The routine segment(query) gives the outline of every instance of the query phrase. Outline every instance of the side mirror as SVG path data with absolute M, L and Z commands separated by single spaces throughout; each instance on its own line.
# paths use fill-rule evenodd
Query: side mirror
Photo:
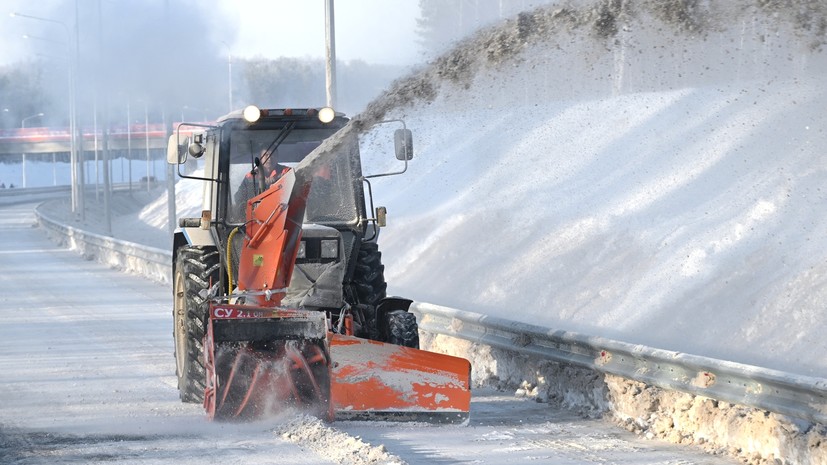
M 187 152 L 182 150 L 181 151 L 182 147 L 178 145 L 178 139 L 177 134 L 172 134 L 169 138 L 168 142 L 167 151 L 167 163 L 176 165 L 185 163 L 187 158 Z
M 394 133 L 394 141 L 396 158 L 399 160 L 412 160 L 413 156 L 412 131 L 408 129 L 397 129 Z

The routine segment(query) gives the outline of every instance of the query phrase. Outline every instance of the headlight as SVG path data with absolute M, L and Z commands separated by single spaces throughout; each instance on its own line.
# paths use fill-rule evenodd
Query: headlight
M 250 106 L 245 107 L 242 114 L 245 121 L 249 123 L 253 123 L 259 120 L 261 116 L 261 110 L 257 107 L 253 105 L 248 105 Z
M 339 254 L 338 247 L 338 240 L 321 240 L 321 259 L 333 259 L 338 258 Z
M 319 120 L 323 123 L 328 123 L 332 121 L 335 117 L 335 112 L 332 108 L 328 107 L 324 107 L 319 110 L 318 115 Z

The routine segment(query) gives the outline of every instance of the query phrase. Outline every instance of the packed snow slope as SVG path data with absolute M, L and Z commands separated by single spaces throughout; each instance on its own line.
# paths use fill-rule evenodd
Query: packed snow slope
M 827 183 L 827 52 L 827 7 L 822 1 L 768 0 L 746 1 L 626 0 L 550 7 L 527 12 L 467 39 L 424 69 L 398 82 L 359 117 L 363 122 L 402 117 L 414 132 L 416 155 L 405 175 L 373 180 L 375 200 L 389 209 L 389 224 L 380 239 L 390 293 L 474 312 L 630 342 L 820 377 L 827 375 L 827 312 L 827 217 L 825 210 Z M 389 147 L 367 133 L 363 149 L 370 173 L 398 168 Z M 196 210 L 200 191 L 181 186 L 178 208 Z M 163 198 L 141 216 L 166 231 Z
M 380 240 L 391 293 L 489 315 L 669 349 L 822 377 L 827 376 L 827 250 L 827 104 L 824 1 L 626 1 L 597 2 L 593 7 L 553 7 L 525 13 L 493 29 L 482 31 L 411 78 L 398 82 L 391 93 L 368 108 L 366 119 L 402 117 L 414 132 L 416 155 L 406 175 L 373 181 L 376 200 L 389 208 L 389 223 Z

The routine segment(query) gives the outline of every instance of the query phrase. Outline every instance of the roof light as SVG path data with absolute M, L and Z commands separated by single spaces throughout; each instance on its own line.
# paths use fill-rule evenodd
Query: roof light
M 323 123 L 328 123 L 333 120 L 335 116 L 335 112 L 332 108 L 328 107 L 324 107 L 319 110 L 318 115 L 319 120 Z
M 242 114 L 245 121 L 249 123 L 253 123 L 259 120 L 261 116 L 261 110 L 254 105 L 250 105 L 245 107 Z

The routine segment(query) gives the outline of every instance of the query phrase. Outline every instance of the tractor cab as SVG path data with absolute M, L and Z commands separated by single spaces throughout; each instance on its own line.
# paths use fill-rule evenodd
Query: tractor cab
M 394 132 L 395 156 L 405 164 L 401 171 L 369 176 L 363 174 L 357 131 L 346 131 L 349 119 L 329 109 L 261 109 L 252 106 L 219 118 L 214 125 L 195 123 L 181 123 L 169 140 L 168 161 L 177 165 L 179 177 L 204 181 L 201 218 L 181 218 L 174 239 L 174 251 L 184 246 L 214 247 L 221 254 L 218 295 L 229 295 L 237 290 L 243 237 L 249 237 L 248 201 L 264 193 L 286 172 L 292 170 L 299 181 L 310 185 L 303 216 L 301 240 L 295 262 L 298 273 L 294 273 L 286 303 L 336 312 L 343 307 L 357 308 L 356 327 L 364 329 L 361 335 L 378 334 L 376 329 L 367 330 L 375 319 L 375 310 L 386 297 L 380 254 L 377 243 L 379 228 L 385 224 L 385 207 L 374 208 L 369 178 L 404 173 L 412 153 L 411 133 L 400 120 L 402 127 Z M 190 172 L 185 168 L 188 158 L 198 160 L 204 170 Z

